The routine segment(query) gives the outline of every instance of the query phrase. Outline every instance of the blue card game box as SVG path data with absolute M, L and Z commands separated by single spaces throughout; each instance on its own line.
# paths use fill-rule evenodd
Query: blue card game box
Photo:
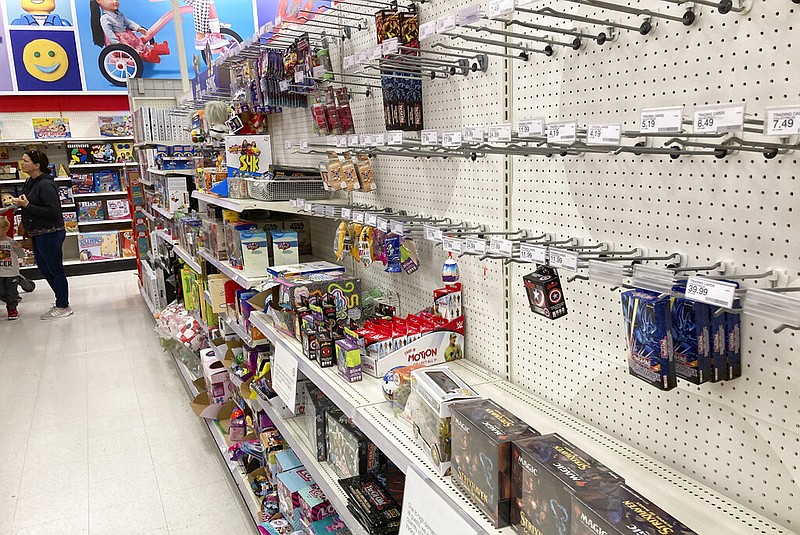
M 601 498 L 608 495 L 616 495 L 619 487 L 624 481 L 621 477 L 557 434 L 552 434 L 514 442 L 512 453 L 512 482 L 514 498 L 511 503 L 511 523 L 514 530 L 523 535 L 557 534 L 570 535 L 570 520 L 573 495 L 584 495 Z
M 496 528 L 508 526 L 512 493 L 511 455 L 512 441 L 539 436 L 540 433 L 512 414 L 492 401 L 483 399 L 457 402 L 451 405 L 451 444 L 452 452 L 451 467 L 454 481 L 492 521 Z
M 595 535 L 599 534 L 612 535 L 696 535 L 695 532 L 626 485 L 621 485 L 616 493 L 608 495 L 580 494 L 573 497 L 571 521 L 571 535 Z
M 709 305 L 678 297 L 672 297 L 670 305 L 671 311 L 672 335 L 677 376 L 693 384 L 703 384 L 711 379 L 711 358 L 709 332 L 710 322 Z
M 731 380 L 741 376 L 742 372 L 741 359 L 741 319 L 739 315 L 734 313 L 725 313 L 726 356 L 728 369 L 727 379 Z M 734 308 L 740 308 L 740 301 L 736 299 L 733 305 Z
M 720 308 L 711 306 L 710 309 L 709 332 L 709 337 L 711 360 L 711 382 L 719 382 L 727 379 L 727 365 L 726 348 L 727 344 L 725 327 L 726 323 L 726 314 L 720 312 Z
M 677 386 L 677 378 L 673 347 L 671 327 L 670 296 L 661 297 L 653 292 L 638 289 L 622 293 L 622 301 L 628 364 L 630 374 L 662 390 L 671 390 Z

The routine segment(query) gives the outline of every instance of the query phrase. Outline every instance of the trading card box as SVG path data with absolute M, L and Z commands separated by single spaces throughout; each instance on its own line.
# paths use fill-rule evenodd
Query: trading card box
M 538 535 L 550 533 L 569 535 L 572 494 L 585 493 L 591 496 L 603 496 L 615 493 L 624 481 L 615 473 L 558 435 L 551 434 L 534 438 L 515 441 L 512 452 L 512 477 L 514 498 L 511 505 L 511 523 L 514 530 L 523 535 Z
M 695 532 L 626 485 L 621 485 L 617 491 L 608 495 L 589 493 L 575 495 L 572 500 L 571 535 L 596 535 L 600 534 L 611 535 L 696 535 Z
M 287 516 L 291 516 L 295 508 L 299 507 L 300 501 L 299 491 L 308 486 L 314 484 L 313 476 L 304 468 L 296 468 L 277 475 L 277 489 L 281 510 L 285 512 Z
M 314 484 L 299 491 L 300 501 L 300 518 L 304 526 L 310 526 L 313 522 L 335 515 L 336 511 L 327 498 L 324 492 L 320 489 L 318 485 Z
M 671 390 L 677 386 L 677 378 L 674 355 L 671 327 L 670 296 L 661 297 L 653 292 L 638 289 L 622 293 L 623 316 L 630 374 L 662 390 Z
M 326 397 L 322 391 L 309 381 L 306 385 L 306 414 L 307 434 L 310 440 L 311 450 L 318 460 L 322 462 L 327 460 L 327 454 L 326 431 L 327 427 L 326 412 L 330 409 L 335 407 L 332 401 Z
M 726 317 L 725 313 L 718 313 L 719 307 L 710 306 L 709 337 L 711 360 L 711 382 L 717 382 L 727 380 L 727 357 L 726 350 L 727 346 L 726 331 Z
M 382 486 L 376 476 L 371 473 L 340 480 L 339 482 L 348 498 L 348 507 L 361 522 L 372 533 L 385 532 L 387 528 L 393 528 L 395 532 L 399 528 L 401 516 L 401 508 Z
M 355 425 L 339 408 L 331 407 L 326 412 L 326 427 L 327 459 L 337 475 L 341 478 L 346 478 L 365 474 L 369 471 L 378 468 L 380 462 L 378 449 Z
M 453 479 L 491 519 L 496 528 L 508 526 L 512 494 L 511 489 L 511 449 L 512 441 L 539 436 L 540 433 L 512 414 L 490 400 L 468 400 L 451 404 L 452 462 Z
M 731 380 L 741 376 L 742 372 L 741 359 L 741 336 L 740 332 L 741 326 L 741 319 L 739 315 L 734 313 L 725 313 L 726 356 L 728 367 L 727 379 Z M 740 308 L 739 299 L 734 301 L 734 308 Z
M 673 343 L 677 377 L 681 378 L 694 384 L 702 384 L 710 380 L 711 374 L 711 358 L 709 334 L 710 322 L 709 305 L 678 297 L 672 297 L 670 305 Z

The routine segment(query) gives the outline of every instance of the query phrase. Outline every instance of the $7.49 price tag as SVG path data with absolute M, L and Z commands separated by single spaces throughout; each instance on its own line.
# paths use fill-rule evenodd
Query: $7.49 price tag
M 703 277 L 690 277 L 687 282 L 686 286 L 685 297 L 690 300 L 727 308 L 732 308 L 734 302 L 737 285 L 733 283 L 702 278 Z

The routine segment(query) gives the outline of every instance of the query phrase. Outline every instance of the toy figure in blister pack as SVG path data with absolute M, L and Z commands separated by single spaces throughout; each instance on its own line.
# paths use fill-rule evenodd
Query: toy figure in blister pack
M 385 238 L 387 266 L 385 271 L 389 273 L 398 273 L 402 272 L 402 268 L 400 264 L 401 259 L 400 246 L 400 236 L 394 235 L 390 235 Z
M 357 244 L 358 242 L 359 255 L 364 267 L 369 267 L 372 263 L 374 259 L 374 237 L 373 228 L 367 225 L 363 225 Z
M 355 134 L 354 123 L 350 103 L 349 93 L 346 87 L 336 88 L 337 115 L 343 134 Z
M 324 105 L 318 101 L 311 106 L 311 110 L 314 132 L 318 135 L 330 135 L 331 131 L 326 116 L 326 110 Z
M 341 261 L 345 251 L 349 251 L 349 235 L 346 221 L 342 221 L 338 226 L 335 237 L 334 252 L 338 261 Z

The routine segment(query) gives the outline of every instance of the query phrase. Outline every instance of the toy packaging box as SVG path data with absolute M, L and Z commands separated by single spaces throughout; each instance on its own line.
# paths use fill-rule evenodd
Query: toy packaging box
M 69 118 L 62 117 L 56 118 L 32 118 L 32 123 L 35 139 L 71 138 Z
M 299 262 L 299 254 L 298 237 L 297 233 L 293 231 L 271 230 L 270 233 L 272 244 L 273 256 L 274 260 L 273 265 L 296 264 Z
M 609 495 L 597 494 L 580 494 L 572 497 L 571 535 L 595 535 L 599 534 L 612 535 L 697 535 L 694 531 L 626 485 L 621 485 L 616 492 Z
M 742 375 L 741 354 L 741 318 L 738 314 L 732 313 L 725 313 L 726 358 L 728 369 L 727 379 L 732 380 Z M 735 298 L 733 308 L 740 308 L 740 300 Z
M 133 137 L 133 117 L 129 114 L 125 115 L 113 116 L 98 116 L 99 129 L 101 137 Z
M 78 218 L 79 222 L 101 221 L 105 220 L 104 202 L 100 200 L 94 200 L 92 201 L 84 201 L 78 202 Z
M 110 141 L 105 143 L 97 144 L 92 144 L 90 148 L 92 158 L 95 163 L 116 163 L 116 154 L 114 150 L 113 145 Z
M 710 382 L 717 382 L 727 380 L 727 359 L 726 352 L 727 344 L 725 328 L 726 320 L 725 313 L 718 313 L 719 307 L 710 306 L 709 331 L 709 338 L 711 361 L 711 373 Z
M 71 233 L 78 232 L 78 223 L 77 216 L 76 212 L 70 211 L 64 211 L 63 214 L 64 225 L 66 232 Z
M 511 523 L 515 531 L 523 535 L 538 535 L 542 533 L 554 533 L 570 535 L 570 520 L 573 495 L 579 493 L 594 497 L 604 497 L 613 496 L 624 481 L 615 473 L 558 435 L 552 434 L 544 436 L 515 441 L 512 451 L 512 484 Z
M 299 491 L 315 483 L 313 478 L 305 468 L 296 468 L 277 475 L 277 489 L 281 510 L 285 512 L 288 516 L 292 516 L 294 509 L 300 505 L 300 498 Z
M 336 408 L 330 408 L 326 413 L 326 429 L 327 459 L 336 474 L 341 478 L 345 478 L 365 474 L 369 471 L 375 469 L 379 466 L 379 452 L 376 447 L 353 423 L 342 411 Z
M 81 261 L 91 261 L 109 259 L 115 259 L 120 257 L 119 246 L 119 236 L 117 231 L 110 231 L 106 232 L 100 232 L 80 233 L 78 236 L 78 243 L 79 257 Z
M 71 186 L 59 185 L 58 190 L 59 199 L 62 205 L 69 205 L 74 204 L 74 200 Z
M 87 143 L 67 143 L 66 148 L 67 156 L 69 164 L 90 164 L 94 163 L 91 154 L 91 145 Z
M 324 492 L 316 484 L 299 490 L 299 500 L 300 520 L 305 527 L 309 527 L 313 522 L 318 521 L 336 514 L 336 511 L 327 498 Z
M 512 494 L 512 441 L 540 436 L 539 432 L 492 401 L 482 399 L 456 402 L 451 405 L 452 461 L 453 481 L 468 494 L 491 520 L 497 529 L 509 525 Z
M 709 306 L 705 304 L 678 297 L 672 297 L 670 301 L 672 333 L 676 370 L 678 377 L 694 384 L 703 384 L 711 379 L 711 355 L 709 335 L 710 320 L 709 313 Z
M 86 194 L 95 193 L 94 178 L 92 174 L 73 174 L 71 178 L 72 190 L 73 194 Z
M 122 220 L 131 218 L 130 205 L 127 199 L 108 199 L 106 202 L 107 213 L 110 220 Z
M 293 450 L 283 450 L 275 453 L 276 470 L 278 474 L 295 468 L 304 466 Z
M 348 498 L 348 508 L 369 533 L 396 533 L 400 525 L 401 515 L 401 509 L 399 505 L 385 489 L 374 474 L 367 474 L 343 479 L 339 482 Z
M 312 452 L 319 461 L 327 461 L 327 444 L 326 437 L 327 423 L 326 414 L 328 410 L 335 408 L 333 402 L 327 398 L 321 390 L 309 382 L 306 387 L 306 429 Z
M 241 247 L 242 268 L 245 273 L 257 276 L 262 276 L 266 274 L 266 270 L 269 265 L 268 243 L 266 231 L 261 230 L 257 225 L 239 224 L 235 227 Z
M 361 352 L 358 343 L 348 337 L 335 342 L 337 355 L 336 359 L 339 375 L 349 382 L 356 382 L 362 380 L 361 363 Z
M 121 256 L 124 258 L 134 258 L 137 256 L 136 251 L 135 237 L 133 231 L 129 230 L 125 230 L 123 231 L 119 231 L 119 240 Z
M 350 531 L 338 514 L 335 514 L 312 523 L 309 529 L 311 535 L 349 535 Z
M 337 319 L 351 319 L 358 320 L 361 316 L 361 279 L 334 273 L 312 273 L 311 274 L 277 277 L 272 279 L 280 285 L 274 289 L 278 297 L 272 302 L 278 304 L 282 307 L 292 310 L 302 305 L 303 300 L 315 296 L 321 298 L 327 294 L 332 296 L 336 305 Z
M 226 161 L 229 177 L 248 175 L 258 179 L 267 173 L 272 162 L 272 156 L 270 136 L 266 135 L 254 135 L 250 136 L 225 136 Z
M 418 396 L 418 401 L 412 404 L 411 417 L 414 437 L 429 457 L 441 475 L 445 475 L 450 471 L 451 449 L 451 414 L 450 405 L 455 402 L 479 397 L 475 391 L 446 366 L 434 366 L 411 371 L 412 385 L 412 395 Z
M 568 313 L 562 287 L 557 270 L 546 266 L 539 266 L 537 270 L 523 277 L 525 287 L 531 309 L 535 313 L 550 319 L 556 319 L 564 316 Z
M 93 174 L 94 182 L 94 192 L 98 193 L 109 192 L 117 192 L 122 190 L 119 173 L 116 171 L 103 170 L 105 171 L 100 171 Z
M 629 369 L 630 374 L 662 390 L 671 390 L 677 386 L 677 376 L 674 356 L 669 296 L 661 297 L 653 292 L 638 289 L 622 293 L 623 316 Z

